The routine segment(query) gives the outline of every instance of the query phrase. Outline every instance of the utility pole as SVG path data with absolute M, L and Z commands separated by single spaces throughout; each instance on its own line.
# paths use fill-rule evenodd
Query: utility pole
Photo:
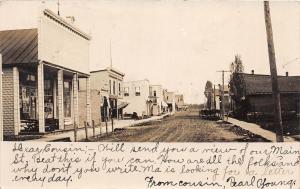
M 214 83 L 213 93 L 214 97 L 213 95 L 214 103 L 214 110 L 216 110 L 216 98 L 215 89 L 215 85 Z
M 264 7 L 265 21 L 267 37 L 269 60 L 271 76 L 272 84 L 272 89 L 274 105 L 274 122 L 276 130 L 276 141 L 279 142 L 284 142 L 283 135 L 282 121 L 281 112 L 280 95 L 279 91 L 277 73 L 276 63 L 274 46 L 273 39 L 272 27 L 270 13 L 269 3 L 268 1 L 264 1 Z
M 111 45 L 111 38 L 110 41 L 110 47 L 109 45 L 110 49 L 110 67 L 112 67 L 112 58 Z
M 58 11 L 58 16 L 60 16 L 60 1 L 59 0 L 57 1 Z
M 221 93 L 222 97 L 222 112 L 221 110 L 222 114 L 222 120 L 224 121 L 225 110 L 224 103 L 224 73 L 227 72 L 231 72 L 229 71 L 222 70 L 220 71 L 216 71 L 218 72 L 222 72 L 222 89 Z

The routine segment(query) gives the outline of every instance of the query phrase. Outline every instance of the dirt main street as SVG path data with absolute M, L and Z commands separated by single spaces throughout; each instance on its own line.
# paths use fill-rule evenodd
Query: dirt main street
M 163 119 L 163 120 L 154 121 L 147 123 L 130 127 L 116 131 L 107 135 L 103 135 L 96 139 L 92 139 L 92 141 L 121 142 L 233 142 L 242 141 L 246 142 L 251 141 L 251 142 L 258 141 L 265 141 L 265 140 L 246 131 L 244 131 L 230 124 L 219 124 L 214 121 L 207 120 L 201 119 L 198 115 L 198 111 L 194 110 L 195 111 L 178 112 L 174 115 Z

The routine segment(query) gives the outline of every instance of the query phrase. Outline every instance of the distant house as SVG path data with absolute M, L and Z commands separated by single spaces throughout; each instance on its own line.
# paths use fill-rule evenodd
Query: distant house
M 80 126 L 78 112 L 79 107 L 78 100 L 78 79 L 83 78 L 89 83 L 89 44 L 91 37 L 82 31 L 51 11 L 48 9 L 41 11 L 37 28 L 0 31 L 0 54 L 2 54 L 3 78 L 3 125 L 4 135 L 17 135 L 21 132 L 36 132 L 43 133 L 53 130 L 62 130 L 71 128 L 75 125 Z M 90 105 L 88 95 L 85 96 L 87 101 L 83 109 L 87 112 L 86 116 L 90 117 Z
M 179 111 L 186 110 L 187 108 L 187 107 L 184 102 L 184 98 L 183 94 L 175 94 L 175 102 L 176 110 Z
M 274 105 L 272 95 L 272 90 L 271 75 L 261 75 L 252 73 L 253 74 L 239 73 L 243 81 L 243 86 L 244 86 L 242 91 L 231 90 L 232 102 L 232 109 L 235 114 L 243 114 L 244 116 L 248 113 L 258 112 L 267 113 L 273 113 Z M 288 76 L 288 72 L 285 76 L 278 76 L 278 82 L 281 100 L 281 109 L 283 113 L 290 112 L 294 112 L 299 114 L 300 98 L 300 76 Z M 238 108 L 241 103 L 245 109 L 243 112 L 238 112 L 239 108 Z M 236 97 L 240 95 L 236 93 L 245 94 L 238 99 Z M 235 86 L 231 86 L 231 88 L 235 88 Z M 231 84 L 234 85 L 234 82 Z
M 124 82 L 124 99 L 127 103 L 128 101 L 128 106 L 124 108 L 124 113 L 127 114 L 131 114 L 135 113 L 139 116 L 143 117 L 144 116 L 152 116 L 152 112 L 153 104 L 156 102 L 157 105 L 157 99 L 154 95 L 154 93 L 152 97 L 150 95 L 150 85 L 149 80 L 145 79 L 146 80 L 142 80 L 134 81 Z
M 169 110 L 167 102 L 167 98 L 168 94 L 167 96 L 168 92 L 167 89 L 164 88 L 162 91 L 163 95 L 162 105 L 164 105 L 162 107 L 164 112 L 169 112 Z
M 175 93 L 173 92 L 166 91 L 165 94 L 166 104 L 167 102 L 169 112 L 173 112 L 173 114 L 176 110 L 175 97 Z
M 224 107 L 225 113 L 229 111 L 230 109 L 230 101 L 229 88 L 226 84 L 224 87 L 224 99 L 222 99 L 222 85 L 218 85 L 218 88 L 214 88 L 211 96 L 212 100 L 211 99 L 212 104 L 212 108 L 216 110 L 221 110 L 224 103 Z
M 165 104 L 165 102 L 163 105 L 163 89 L 161 85 L 150 85 L 149 95 L 149 99 L 152 101 L 152 107 L 151 105 L 150 111 L 152 115 L 157 115 L 161 114 L 164 110 L 163 108 Z
M 91 78 L 91 91 L 95 90 L 98 91 L 98 94 L 95 91 L 92 97 L 92 100 L 94 96 L 95 102 L 97 98 L 95 96 L 100 95 L 98 101 L 92 109 L 95 113 L 95 116 L 97 116 L 96 112 L 100 113 L 101 108 L 101 120 L 104 121 L 104 117 L 111 118 L 115 118 L 119 119 L 123 117 L 123 109 L 129 104 L 123 100 L 123 81 L 125 74 L 110 66 L 105 69 L 93 71 L 90 72 Z

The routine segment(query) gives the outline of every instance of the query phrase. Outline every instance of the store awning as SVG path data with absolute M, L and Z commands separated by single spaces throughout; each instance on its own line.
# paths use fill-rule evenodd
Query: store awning
M 127 107 L 129 103 L 127 102 L 122 101 L 118 100 L 117 103 L 117 108 L 120 109 Z
M 164 101 L 162 101 L 161 104 L 161 106 L 166 107 L 168 107 L 167 103 Z

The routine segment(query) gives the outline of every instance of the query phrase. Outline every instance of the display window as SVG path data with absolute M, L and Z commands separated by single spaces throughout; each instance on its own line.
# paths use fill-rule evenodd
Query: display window
M 64 116 L 67 117 L 71 117 L 71 100 L 72 86 L 72 82 L 70 81 L 64 81 L 64 88 L 63 92 L 64 96 L 63 98 L 64 104 Z
M 46 119 L 53 119 L 54 117 L 54 113 L 53 92 L 53 81 L 51 80 L 45 80 L 44 83 L 44 108 L 45 114 L 44 112 L 45 118 Z
M 19 76 L 20 78 L 20 86 L 19 90 L 20 96 L 20 118 L 23 119 L 37 119 L 37 110 L 36 112 L 37 106 L 37 92 L 36 81 L 36 77 L 34 74 L 22 71 L 21 71 Z

